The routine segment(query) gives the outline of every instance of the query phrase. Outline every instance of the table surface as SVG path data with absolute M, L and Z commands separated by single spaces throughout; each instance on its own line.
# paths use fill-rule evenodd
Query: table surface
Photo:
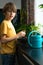
M 23 50 L 25 54 L 26 53 L 30 58 L 31 56 L 31 60 L 32 59 L 40 65 L 43 65 L 43 47 L 41 48 L 33 48 L 29 47 L 27 48 L 21 48 L 22 52 Z
M 21 46 L 21 50 L 25 52 L 23 53 L 25 53 L 32 59 L 40 65 L 43 65 L 43 43 L 41 48 L 31 48 L 28 44 L 28 43 L 25 45 L 26 40 L 25 43 L 24 41 L 22 47 L 23 45 L 23 49 Z M 25 46 L 24 48 L 24 44 Z M 24 40 L 24 39 L 23 38 L 23 40 Z M 27 45 L 27 48 L 26 46 Z

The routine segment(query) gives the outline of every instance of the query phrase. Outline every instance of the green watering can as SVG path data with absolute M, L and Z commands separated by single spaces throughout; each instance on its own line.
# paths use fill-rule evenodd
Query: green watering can
M 43 39 L 41 35 L 39 35 L 41 34 L 36 31 L 31 31 L 28 35 L 28 45 L 29 43 L 30 47 L 35 48 L 41 48 L 42 46 Z

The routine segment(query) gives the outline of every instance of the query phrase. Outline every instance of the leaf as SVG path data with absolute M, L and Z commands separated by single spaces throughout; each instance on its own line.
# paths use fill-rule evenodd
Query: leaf
M 42 8 L 43 8 L 43 4 L 40 4 L 39 7 Z

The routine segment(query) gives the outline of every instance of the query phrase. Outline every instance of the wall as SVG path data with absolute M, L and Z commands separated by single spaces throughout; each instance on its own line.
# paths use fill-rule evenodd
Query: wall
M 2 7 L 6 4 L 4 3 L 11 2 L 12 2 L 16 4 L 17 9 L 20 9 L 21 7 L 21 0 L 0 0 L 0 8 L 4 8 Z

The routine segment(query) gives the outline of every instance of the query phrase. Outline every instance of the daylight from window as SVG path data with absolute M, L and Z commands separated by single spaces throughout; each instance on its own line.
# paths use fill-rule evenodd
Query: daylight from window
M 40 32 L 42 36 L 43 34 L 43 8 L 39 8 L 39 5 L 42 4 L 43 4 L 43 0 L 35 0 L 34 5 L 34 17 L 35 25 L 40 25 Z

